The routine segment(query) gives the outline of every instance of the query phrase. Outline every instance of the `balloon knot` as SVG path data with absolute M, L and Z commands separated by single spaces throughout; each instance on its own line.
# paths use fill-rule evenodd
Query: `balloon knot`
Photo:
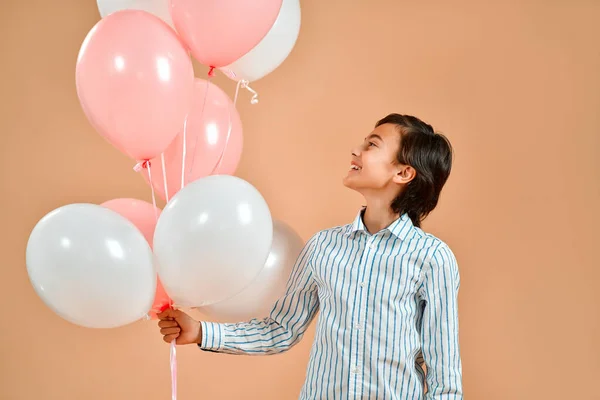
M 133 168 L 133 169 L 135 172 L 139 172 L 143 169 L 146 169 L 150 167 L 150 160 L 141 160 L 143 161 L 139 161 Z
M 172 308 L 170 303 L 167 303 L 163 304 L 159 307 L 158 312 L 161 313 L 168 309 Z
M 215 68 L 214 66 L 210 66 L 208 73 L 209 78 L 210 77 L 214 77 L 215 75 Z

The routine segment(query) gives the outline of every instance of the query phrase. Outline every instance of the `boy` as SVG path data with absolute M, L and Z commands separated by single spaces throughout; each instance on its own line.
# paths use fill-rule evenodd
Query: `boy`
M 378 122 L 372 133 L 352 153 L 351 166 L 343 184 L 363 194 L 367 204 L 352 224 L 322 231 L 311 238 L 298 258 L 283 297 L 277 301 L 268 318 L 235 324 L 221 324 L 196 321 L 179 310 L 168 310 L 159 315 L 161 332 L 167 342 L 176 339 L 178 344 L 197 343 L 202 350 L 234 354 L 274 354 L 286 351 L 299 342 L 316 313 L 320 311 L 305 382 L 299 399 L 426 399 L 431 400 L 462 399 L 462 369 L 459 351 L 457 298 L 460 280 L 455 256 L 444 242 L 420 230 L 421 221 L 434 209 L 451 169 L 452 149 L 448 140 L 423 121 L 408 115 L 390 114 Z M 421 368 L 424 361 L 427 373 Z

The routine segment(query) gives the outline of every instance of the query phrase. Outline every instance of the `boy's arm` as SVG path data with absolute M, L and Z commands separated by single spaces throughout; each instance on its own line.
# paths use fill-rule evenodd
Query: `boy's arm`
M 462 382 L 462 369 L 459 344 L 458 304 L 457 299 L 460 283 L 460 277 L 456 260 L 452 252 L 446 245 L 442 243 L 436 250 L 429 264 L 423 267 L 423 281 L 419 291 L 419 296 L 425 303 L 423 314 L 421 334 L 423 357 L 427 367 L 427 373 L 426 378 L 428 390 L 426 400 L 459 400 L 463 399 Z
M 200 348 L 207 351 L 235 354 L 265 355 L 278 353 L 286 351 L 299 342 L 316 313 L 319 305 L 317 287 L 313 278 L 313 269 L 311 264 L 317 242 L 318 235 L 315 235 L 305 246 L 297 260 L 288 281 L 285 294 L 275 304 L 269 317 L 260 320 L 254 319 L 248 322 L 232 324 L 225 324 L 206 322 L 201 322 L 201 339 Z

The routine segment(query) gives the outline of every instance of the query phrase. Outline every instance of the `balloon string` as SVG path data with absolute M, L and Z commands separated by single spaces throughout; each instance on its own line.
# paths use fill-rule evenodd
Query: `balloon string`
M 142 166 L 148 169 L 148 175 L 150 183 L 151 193 L 155 216 L 156 221 L 158 221 L 158 212 L 156 202 L 155 189 L 154 191 L 152 176 L 151 168 L 151 164 L 149 161 L 145 161 Z
M 168 204 L 169 201 L 169 195 L 167 181 L 166 173 L 165 160 L 164 153 L 162 153 L 161 156 L 161 162 L 163 178 L 164 191 L 165 195 L 165 199 Z
M 176 345 L 176 338 L 170 343 L 170 362 L 171 382 L 172 400 L 177 400 L 177 368 Z
M 184 119 L 183 138 L 182 160 L 181 179 L 181 188 L 182 190 L 185 185 L 185 163 L 187 151 L 186 145 L 187 139 L 187 120 L 188 116 L 187 115 L 185 121 Z
M 171 396 L 172 400 L 177 400 L 177 367 L 176 344 L 176 339 L 171 341 L 170 348 L 170 364 L 171 386 Z M 166 172 L 164 159 L 164 155 L 161 155 L 164 181 L 165 196 L 167 203 L 169 200 L 168 190 L 167 187 Z M 157 221 L 158 221 L 158 215 L 156 209 L 154 189 L 152 188 L 153 205 L 154 204 Z M 169 299 L 169 308 L 174 308 L 173 304 L 172 299 Z M 149 176 L 152 183 L 150 168 L 148 168 L 149 172 Z
M 226 150 L 230 139 L 232 128 L 232 112 L 231 108 L 235 108 L 237 101 L 240 87 L 243 85 L 243 81 L 238 81 L 233 101 L 233 106 L 229 108 L 228 111 L 228 129 L 224 145 L 218 160 L 210 175 L 212 175 L 216 173 L 220 167 L 222 163 L 224 156 Z
M 206 88 L 202 106 L 201 111 L 201 116 L 203 120 L 204 118 L 204 113 L 207 100 L 208 96 L 208 93 L 210 86 L 209 80 L 213 77 L 209 75 L 209 77 L 206 81 Z M 195 136 L 194 145 L 192 151 L 192 158 L 190 167 L 188 171 L 190 173 L 192 172 L 195 160 L 196 153 L 196 149 L 199 137 L 199 132 L 197 132 Z
M 232 126 L 232 111 L 230 107 L 228 115 L 229 122 L 228 126 L 228 130 L 225 142 L 218 161 L 212 171 L 211 175 L 215 174 L 219 169 L 222 163 L 231 136 Z M 248 86 L 249 81 L 245 80 L 241 80 L 237 82 L 237 83 L 233 101 L 233 108 L 235 108 L 238 99 L 239 93 L 240 88 L 244 88 L 253 93 L 251 104 L 254 104 L 258 103 L 258 93 Z
M 139 173 L 144 169 L 148 170 L 149 183 L 150 185 L 155 216 L 156 221 L 158 221 L 158 211 L 156 205 L 156 200 L 155 193 L 153 185 L 151 169 L 151 164 L 150 160 L 144 160 L 138 162 L 133 168 L 133 170 Z M 146 313 L 144 317 L 145 320 L 150 320 L 151 318 L 149 314 L 150 313 Z
M 239 93 L 240 86 L 241 87 L 244 83 L 248 81 L 241 80 L 237 82 L 236 88 L 233 101 L 233 105 L 236 106 L 237 101 Z
M 172 400 L 177 400 L 177 368 L 176 345 L 176 338 L 170 343 L 170 362 L 171 382 Z M 145 160 L 137 164 L 134 168 L 134 170 L 139 171 L 144 168 L 148 168 L 148 175 L 150 183 L 151 192 L 156 221 L 158 221 L 158 208 L 157 210 L 155 191 L 153 185 L 151 166 L 150 160 Z M 167 186 L 164 154 L 161 155 L 162 167 L 165 189 L 165 196 L 168 202 L 168 193 Z M 172 299 L 170 301 L 169 307 L 173 307 Z M 146 314 L 146 319 L 150 319 L 150 315 Z

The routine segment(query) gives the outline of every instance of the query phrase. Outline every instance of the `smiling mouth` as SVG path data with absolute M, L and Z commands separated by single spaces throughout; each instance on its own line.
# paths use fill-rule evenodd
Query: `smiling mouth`
M 350 170 L 353 170 L 360 171 L 362 168 L 355 165 L 351 165 Z

